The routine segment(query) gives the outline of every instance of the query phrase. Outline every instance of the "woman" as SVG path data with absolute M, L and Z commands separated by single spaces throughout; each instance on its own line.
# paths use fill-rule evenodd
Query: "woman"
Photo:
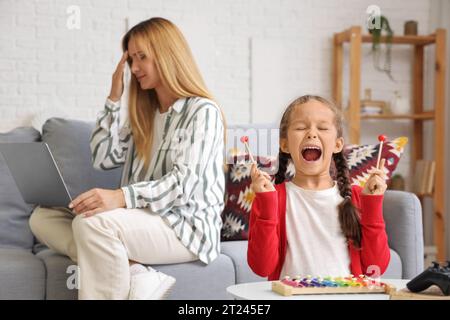
M 224 206 L 224 175 L 223 170 L 224 132 L 225 128 L 223 115 L 206 88 L 184 37 L 174 24 L 164 18 L 153 18 L 140 23 L 127 32 L 122 41 L 123 55 L 113 75 L 111 91 L 103 111 L 99 114 L 90 142 L 94 167 L 105 170 L 123 166 L 121 188 L 116 190 L 92 189 L 78 196 L 69 206 L 76 216 L 58 208 L 37 208 L 31 216 L 30 225 L 37 238 L 49 247 L 68 256 L 79 264 L 80 272 L 79 299 L 160 299 L 166 297 L 176 280 L 142 264 L 179 263 L 198 260 L 208 264 L 219 255 L 221 221 L 220 214 Z M 120 99 L 123 92 L 123 71 L 127 60 L 132 72 L 129 94 L 128 119 L 120 126 Z

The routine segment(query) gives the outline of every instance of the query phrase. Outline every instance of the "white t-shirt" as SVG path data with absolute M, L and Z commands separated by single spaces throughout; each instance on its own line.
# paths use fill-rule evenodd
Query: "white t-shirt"
M 150 164 L 153 160 L 153 158 L 157 156 L 157 152 L 160 144 L 163 138 L 164 133 L 164 129 L 167 115 L 168 115 L 170 110 L 163 113 L 156 109 L 154 120 L 153 131 L 153 137 L 152 146 L 150 154 Z M 137 170 L 140 170 L 139 175 L 141 181 L 147 181 L 151 174 L 150 170 L 143 168 L 143 161 Z
M 151 151 L 151 155 L 150 159 L 151 159 L 155 156 L 159 146 L 162 140 L 164 132 L 164 128 L 166 120 L 167 114 L 168 116 L 169 110 L 164 113 L 160 113 L 160 111 L 156 110 L 155 114 L 153 132 L 153 138 Z
M 321 190 L 307 190 L 300 187 L 291 182 L 286 182 L 286 222 L 287 250 L 285 260 L 280 275 L 280 280 L 285 276 L 293 277 L 297 275 L 304 276 L 308 275 L 317 276 L 347 276 L 350 272 L 350 259 L 346 237 L 342 233 L 338 217 L 338 206 L 342 201 L 336 182 L 332 188 Z

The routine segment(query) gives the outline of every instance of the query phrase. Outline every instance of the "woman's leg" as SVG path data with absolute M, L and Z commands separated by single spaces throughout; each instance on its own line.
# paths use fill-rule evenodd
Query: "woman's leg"
M 37 206 L 32 214 L 29 221 L 30 227 L 33 233 L 39 241 L 57 252 L 69 256 L 75 263 L 77 260 L 77 251 L 73 236 L 72 228 L 73 214 L 69 211 L 63 208 L 48 208 Z
M 187 262 L 199 259 L 182 245 L 172 229 L 164 222 L 160 216 L 152 213 L 147 209 L 116 209 L 101 213 L 88 218 L 77 216 L 72 223 L 75 242 L 78 250 L 78 264 L 80 268 L 80 280 L 79 299 L 128 299 L 130 287 L 130 271 L 129 260 L 144 264 L 158 264 Z

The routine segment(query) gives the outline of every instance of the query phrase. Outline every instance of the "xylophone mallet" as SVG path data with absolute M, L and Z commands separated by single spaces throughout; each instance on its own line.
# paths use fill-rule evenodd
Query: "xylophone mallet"
M 248 140 L 249 140 L 248 136 L 242 136 L 240 139 L 240 140 L 244 145 L 246 148 L 250 158 L 252 162 L 252 163 L 256 163 L 256 162 L 251 152 L 248 144 Z

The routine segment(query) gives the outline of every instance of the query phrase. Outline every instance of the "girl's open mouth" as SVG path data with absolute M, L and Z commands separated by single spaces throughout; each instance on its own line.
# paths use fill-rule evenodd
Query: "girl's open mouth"
M 311 146 L 304 146 L 301 152 L 302 157 L 308 162 L 313 162 L 319 160 L 322 154 L 322 151 L 320 147 L 311 145 Z

